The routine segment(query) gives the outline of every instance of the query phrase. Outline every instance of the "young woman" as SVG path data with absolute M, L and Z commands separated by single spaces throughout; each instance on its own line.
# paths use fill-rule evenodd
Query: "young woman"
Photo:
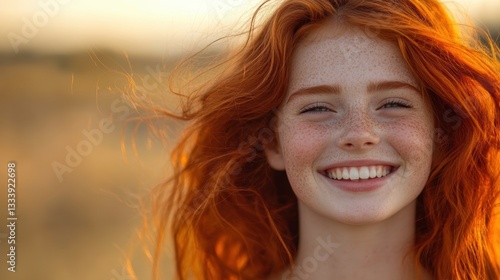
M 255 24 L 256 12 L 245 44 L 227 62 L 229 66 L 198 94 L 189 99 L 180 118 L 191 121 L 172 156 L 175 167 L 175 176 L 155 190 L 155 203 L 157 231 L 155 265 L 157 271 L 164 238 L 169 232 L 174 238 L 177 279 L 500 279 L 499 260 L 494 228 L 499 199 L 500 66 L 497 47 L 483 48 L 473 36 L 466 36 L 436 0 L 284 0 L 260 27 Z

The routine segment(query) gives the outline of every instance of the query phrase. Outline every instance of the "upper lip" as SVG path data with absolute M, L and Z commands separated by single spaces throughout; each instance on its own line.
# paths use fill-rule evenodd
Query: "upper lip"
M 386 161 L 365 159 L 367 160 L 354 160 L 338 162 L 334 164 L 327 166 L 326 167 L 322 169 L 322 171 L 327 170 L 334 169 L 332 168 L 347 167 L 360 167 L 365 166 L 382 165 L 394 167 L 398 166 L 394 163 Z

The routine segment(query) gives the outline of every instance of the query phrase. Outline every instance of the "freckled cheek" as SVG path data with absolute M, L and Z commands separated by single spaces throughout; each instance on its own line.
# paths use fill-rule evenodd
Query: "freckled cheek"
M 309 159 L 318 157 L 328 144 L 329 140 L 327 129 L 323 126 L 312 124 L 292 124 L 282 131 L 280 135 L 283 151 L 287 159 Z
M 285 162 L 285 166 L 290 183 L 294 192 L 300 201 L 309 201 L 313 199 L 315 186 L 311 172 L 314 172 L 315 163 L 324 151 L 330 140 L 326 127 L 317 124 L 305 123 L 288 123 L 285 129 L 280 131 L 280 139 Z
M 386 133 L 388 141 L 396 150 L 407 164 L 412 166 L 412 169 L 425 173 L 430 168 L 430 164 L 432 160 L 433 146 L 433 132 L 432 123 L 420 120 L 416 120 L 412 121 L 408 121 L 396 123 L 386 126 Z

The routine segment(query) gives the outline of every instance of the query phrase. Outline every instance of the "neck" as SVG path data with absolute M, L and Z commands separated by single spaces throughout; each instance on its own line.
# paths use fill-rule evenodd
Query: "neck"
M 409 205 L 391 217 L 383 221 L 371 224 L 355 225 L 336 222 L 311 210 L 307 206 L 299 204 L 300 226 L 300 234 L 299 245 L 294 270 L 287 270 L 283 275 L 282 279 L 297 279 L 332 279 L 336 280 L 345 279 L 358 279 L 415 280 L 419 279 L 417 271 L 414 265 L 414 256 L 411 250 L 414 243 L 415 225 L 415 204 Z M 422 275 L 422 279 L 426 279 L 428 275 Z

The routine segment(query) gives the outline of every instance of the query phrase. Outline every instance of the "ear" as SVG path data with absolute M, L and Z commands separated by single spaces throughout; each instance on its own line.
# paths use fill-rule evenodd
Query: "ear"
M 271 167 L 276 170 L 285 170 L 285 166 L 283 156 L 280 145 L 279 145 L 278 141 L 276 141 L 265 146 L 264 151 L 268 162 Z

